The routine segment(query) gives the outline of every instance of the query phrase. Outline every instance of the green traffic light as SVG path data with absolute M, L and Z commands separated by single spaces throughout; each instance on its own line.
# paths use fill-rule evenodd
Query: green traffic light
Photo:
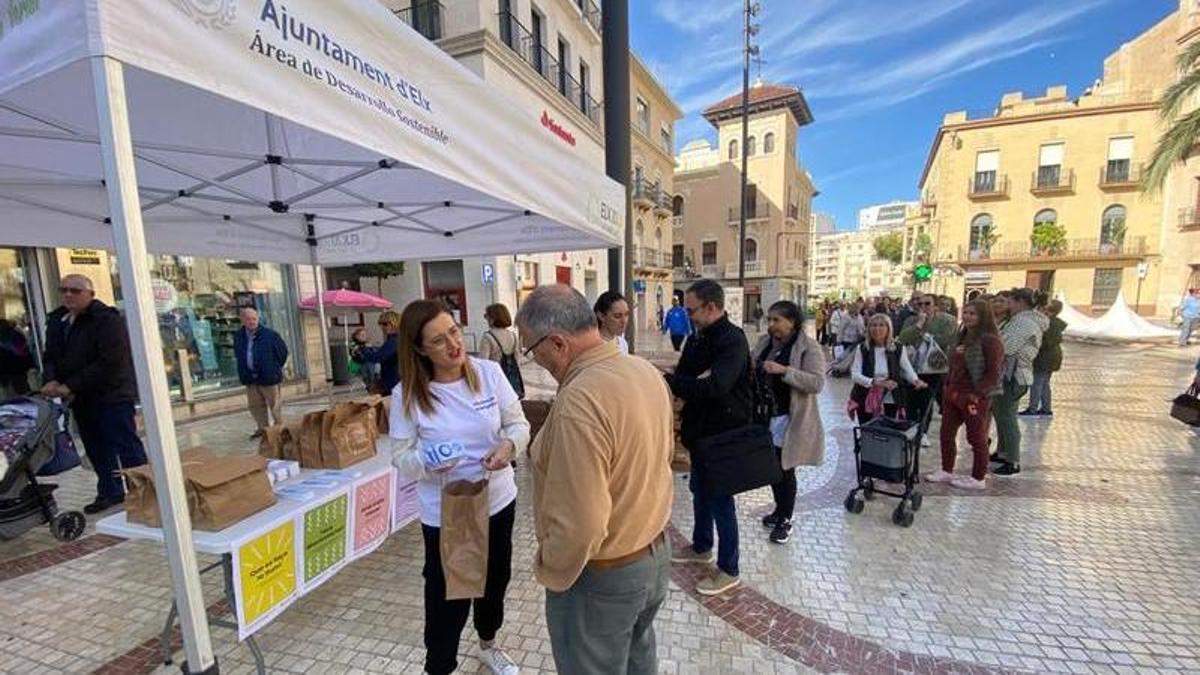
M 914 278 L 918 281 L 925 281 L 932 277 L 932 267 L 927 264 L 919 264 L 914 269 Z

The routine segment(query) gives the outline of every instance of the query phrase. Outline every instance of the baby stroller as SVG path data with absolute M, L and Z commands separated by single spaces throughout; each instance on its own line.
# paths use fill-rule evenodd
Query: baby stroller
M 924 496 L 914 488 L 919 476 L 919 459 L 921 440 L 929 425 L 932 405 L 926 405 L 918 419 L 910 420 L 879 416 L 854 429 L 854 445 L 856 472 L 856 487 L 849 492 L 844 502 L 846 511 L 857 514 L 864 510 L 866 501 L 872 500 L 877 493 L 899 498 L 900 502 L 892 514 L 893 524 L 909 528 L 914 522 L 915 512 L 920 510 Z M 876 486 L 876 480 L 903 485 L 903 492 L 887 491 Z
M 0 405 L 0 447 L 6 467 L 0 480 L 0 540 L 12 539 L 41 524 L 48 523 L 53 536 L 60 541 L 73 541 L 82 534 L 86 526 L 85 514 L 77 511 L 59 512 L 53 494 L 58 485 L 37 482 L 37 476 L 57 475 L 81 464 L 67 428 L 67 416 L 64 408 L 49 400 L 38 397 L 13 399 Z

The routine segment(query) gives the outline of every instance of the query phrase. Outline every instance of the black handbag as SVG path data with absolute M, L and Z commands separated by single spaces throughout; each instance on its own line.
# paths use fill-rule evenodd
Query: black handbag
M 702 488 L 708 494 L 718 496 L 730 496 L 774 484 L 782 480 L 782 471 L 768 427 L 756 424 L 751 424 L 698 440 L 693 455 L 694 470 L 698 475 Z
M 1175 397 L 1173 401 L 1170 413 L 1171 417 L 1191 426 L 1200 426 L 1200 393 L 1194 385 L 1185 392 Z

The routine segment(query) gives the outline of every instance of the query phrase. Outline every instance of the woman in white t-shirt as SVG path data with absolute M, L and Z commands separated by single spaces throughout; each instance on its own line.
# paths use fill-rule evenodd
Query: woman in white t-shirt
M 511 573 L 512 537 L 517 491 L 511 462 L 529 444 L 530 428 L 515 392 L 497 363 L 468 357 L 461 330 L 447 308 L 441 302 L 422 300 L 407 305 L 400 320 L 400 382 L 392 392 L 389 431 L 394 440 L 393 461 L 402 476 L 418 481 L 417 491 L 425 546 L 424 582 L 426 673 L 450 673 L 456 669 L 459 640 L 473 604 L 475 627 L 480 639 L 480 658 L 494 673 L 508 675 L 519 672 L 516 665 L 494 642 L 503 621 L 504 598 Z M 485 596 L 474 600 L 447 600 L 440 548 L 442 487 L 453 480 L 479 481 L 488 476 L 489 516 L 488 564 Z M 428 464 L 450 454 L 450 463 Z
M 593 308 L 596 315 L 601 337 L 606 341 L 611 342 L 615 341 L 621 354 L 629 355 L 628 343 L 624 335 L 630 315 L 630 306 L 622 294 L 612 290 L 601 293 Z

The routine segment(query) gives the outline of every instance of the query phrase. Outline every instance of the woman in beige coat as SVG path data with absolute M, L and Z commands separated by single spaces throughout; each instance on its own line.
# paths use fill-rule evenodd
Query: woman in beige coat
M 783 472 L 783 479 L 772 487 L 776 510 L 762 519 L 764 526 L 771 529 L 770 541 L 781 544 L 789 541 L 796 496 L 795 466 L 819 465 L 824 459 L 824 434 L 818 407 L 818 393 L 823 389 L 826 364 L 821 346 L 803 330 L 803 315 L 797 305 L 789 301 L 778 301 L 769 308 L 767 334 L 760 338 L 753 352 L 760 393 L 772 403 L 770 427 Z

